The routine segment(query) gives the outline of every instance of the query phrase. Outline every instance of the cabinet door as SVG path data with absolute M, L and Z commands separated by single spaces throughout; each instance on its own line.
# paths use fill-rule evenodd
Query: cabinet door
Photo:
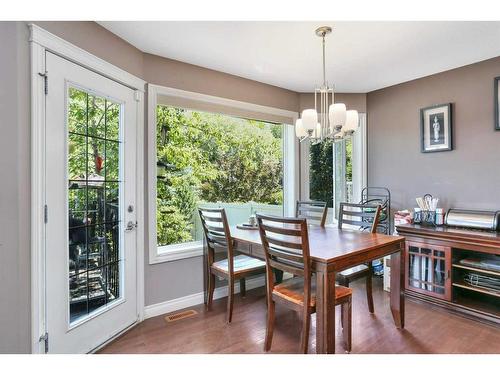
M 405 259 L 405 270 L 406 288 L 411 290 L 438 298 L 451 301 L 451 248 L 443 246 L 431 245 L 419 242 L 406 242 Z

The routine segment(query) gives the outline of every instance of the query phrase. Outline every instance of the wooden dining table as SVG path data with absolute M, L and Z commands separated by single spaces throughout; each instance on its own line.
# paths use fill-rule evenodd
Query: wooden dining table
M 390 307 L 395 325 L 399 329 L 404 329 L 404 257 L 402 253 L 405 247 L 405 237 L 361 232 L 356 230 L 341 229 L 331 226 L 322 227 L 318 226 L 308 227 L 311 262 L 316 279 L 316 353 L 335 353 L 335 286 L 336 274 L 346 269 L 390 255 L 391 259 Z M 258 230 L 238 229 L 235 225 L 231 230 L 231 235 L 236 250 L 256 258 L 265 259 L 264 252 Z

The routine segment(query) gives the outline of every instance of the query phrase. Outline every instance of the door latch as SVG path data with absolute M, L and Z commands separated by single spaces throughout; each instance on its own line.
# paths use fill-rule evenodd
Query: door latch
M 127 224 L 126 229 L 125 227 L 125 232 L 129 232 L 137 228 L 138 224 L 137 222 L 129 221 Z

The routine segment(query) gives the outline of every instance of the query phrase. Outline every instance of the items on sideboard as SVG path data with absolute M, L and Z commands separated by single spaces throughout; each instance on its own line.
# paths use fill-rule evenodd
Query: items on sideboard
M 427 194 L 422 197 L 417 197 L 416 200 L 419 207 L 416 207 L 414 211 L 414 222 L 424 225 L 428 225 L 432 226 L 437 225 L 438 221 L 442 224 L 443 220 L 441 219 L 437 220 L 437 215 L 436 211 L 439 200 L 439 198 L 433 198 L 431 194 Z M 442 209 L 439 214 L 442 216 Z
M 500 211 L 469 210 L 451 208 L 453 209 L 448 210 L 445 221 L 446 225 L 451 226 L 496 231 L 500 231 Z
M 421 152 L 424 153 L 445 151 L 449 151 L 453 149 L 452 136 L 452 106 L 450 102 L 446 104 L 436 105 L 430 107 L 424 108 L 420 110 L 421 138 Z

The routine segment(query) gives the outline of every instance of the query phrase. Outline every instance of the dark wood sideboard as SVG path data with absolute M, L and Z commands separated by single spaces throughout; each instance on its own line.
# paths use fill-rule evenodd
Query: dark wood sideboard
M 434 227 L 404 224 L 396 227 L 398 234 L 406 237 L 405 260 L 405 287 L 407 296 L 441 306 L 475 319 L 497 324 L 500 324 L 500 292 L 467 283 L 464 279 L 472 274 L 490 277 L 500 280 L 500 272 L 492 270 L 487 270 L 463 264 L 463 259 L 483 259 L 487 258 L 500 260 L 500 233 L 468 229 L 464 229 L 442 226 Z

